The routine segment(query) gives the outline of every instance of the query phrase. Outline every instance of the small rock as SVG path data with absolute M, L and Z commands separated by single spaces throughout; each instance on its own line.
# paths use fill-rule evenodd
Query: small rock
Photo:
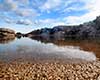
M 100 80 L 100 74 L 97 79 L 98 80 Z

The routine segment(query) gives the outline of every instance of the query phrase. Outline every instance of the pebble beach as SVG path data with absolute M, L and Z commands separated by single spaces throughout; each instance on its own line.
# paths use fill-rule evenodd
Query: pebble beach
M 100 61 L 87 62 L 79 63 L 70 63 L 55 61 L 49 62 L 51 61 L 35 62 L 27 62 L 29 61 L 25 62 L 21 61 L 17 62 L 19 61 L 9 62 L 2 62 L 1 60 L 0 65 L 0 80 L 100 80 Z

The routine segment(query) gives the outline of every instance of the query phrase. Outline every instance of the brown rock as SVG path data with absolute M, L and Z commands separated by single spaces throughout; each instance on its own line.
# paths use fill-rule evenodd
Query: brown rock
M 0 28 L 0 38 L 9 37 L 7 38 L 11 37 L 15 37 L 15 31 L 14 31 L 10 29 L 4 28 Z
M 100 76 L 98 76 L 97 80 L 100 80 Z
M 0 43 L 5 43 L 11 41 L 9 40 L 14 40 L 15 38 L 15 31 L 14 31 L 10 29 L 4 28 L 0 28 Z

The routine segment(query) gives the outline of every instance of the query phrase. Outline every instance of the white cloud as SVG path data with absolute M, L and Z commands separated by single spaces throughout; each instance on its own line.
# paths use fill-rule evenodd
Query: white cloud
M 64 6 L 68 6 L 70 4 L 74 2 L 81 2 L 85 4 L 85 5 L 80 7 L 76 5 L 74 6 L 67 7 L 63 10 L 61 11 L 64 12 L 68 12 L 73 10 L 74 11 L 78 11 L 85 10 L 83 11 L 87 10 L 87 13 L 84 14 L 80 16 L 68 16 L 63 19 L 63 21 L 60 21 L 62 22 L 56 20 L 55 18 L 55 20 L 51 19 L 46 19 L 42 21 L 41 19 L 40 22 L 47 24 L 54 24 L 55 26 L 56 22 L 59 26 L 59 23 L 64 24 L 76 25 L 77 24 L 82 24 L 82 23 L 90 21 L 96 18 L 96 16 L 99 16 L 100 14 L 100 3 L 99 5 L 100 1 L 100 0 L 90 0 L 92 1 L 88 0 L 78 0 L 72 1 L 74 0 L 68 0 L 67 2 L 66 0 Z M 62 1 L 60 0 L 47 0 L 47 1 L 42 7 L 43 10 L 48 10 L 46 11 L 50 12 L 50 9 L 59 9 L 59 6 L 62 4 L 63 0 Z
M 59 6 L 59 4 L 60 6 L 62 1 L 60 0 L 47 0 L 40 8 L 40 9 L 50 11 L 48 10 L 53 9 Z
M 24 9 L 19 9 L 15 11 L 17 15 L 18 14 L 20 16 L 25 16 L 23 17 L 28 16 L 37 16 L 38 15 L 36 11 L 32 9 L 26 9 L 28 8 Z
M 14 21 L 12 16 L 8 16 L 11 17 L 12 17 L 12 19 L 8 19 L 8 18 L 4 20 L 8 23 L 24 24 L 26 25 L 28 24 L 32 24 L 31 20 L 26 20 L 25 18 L 25 20 L 21 19 L 23 20 L 18 20 L 19 18 L 19 16 L 23 18 L 24 16 L 24 18 L 27 17 L 27 18 L 30 19 L 30 18 L 28 18 L 30 16 L 33 17 L 38 16 L 38 14 L 43 14 L 37 10 L 35 10 L 38 9 L 40 9 L 42 11 L 47 11 L 48 13 L 53 10 L 55 10 L 56 12 L 56 10 L 60 11 L 58 13 L 64 12 L 65 14 L 66 12 L 66 16 L 64 19 L 62 15 L 64 14 L 58 14 L 62 16 L 57 18 L 59 19 L 52 19 L 51 16 L 48 20 L 45 16 L 42 17 L 46 18 L 42 20 L 40 19 L 38 21 L 34 21 L 34 24 L 39 24 L 37 25 L 43 24 L 47 25 L 48 24 L 56 25 L 69 24 L 80 24 L 85 22 L 90 21 L 96 18 L 96 16 L 100 15 L 100 0 L 47 0 L 42 2 L 41 0 L 37 1 L 38 0 L 34 0 L 31 2 L 35 2 L 31 4 L 34 4 L 34 7 L 35 8 L 34 10 L 30 4 L 29 6 L 27 5 L 32 1 L 27 0 L 3 0 L 3 1 L 2 5 L 0 2 L 0 9 L 2 13 L 4 11 L 9 12 L 7 11 L 12 12 L 15 14 L 20 15 L 18 16 L 13 16 L 19 21 L 14 20 L 16 21 Z M 68 16 L 68 13 L 67 12 L 74 10 L 72 11 L 88 10 L 88 12 L 80 16 Z M 73 3 L 75 3 L 76 2 L 81 2 L 85 4 L 84 6 L 80 7 L 75 4 L 74 5 L 76 6 L 71 5 L 73 6 L 67 6 L 70 5 Z M 48 14 L 44 14 L 47 15 L 48 17 Z M 41 16 L 39 17 L 40 18 L 41 18 Z M 7 16 L 9 15 L 5 15 Z
M 86 4 L 86 8 L 89 9 L 90 12 L 89 14 L 91 14 L 91 18 L 92 16 L 94 17 L 94 16 L 97 16 L 100 15 L 100 0 L 92 0 L 90 1 L 91 2 Z M 88 1 L 89 2 L 89 1 Z
M 89 12 L 85 14 L 80 16 L 69 16 L 65 18 L 64 19 L 67 24 L 76 25 L 74 24 L 79 24 L 89 21 L 93 20 L 98 16 L 100 15 L 100 0 L 80 0 L 83 1 L 85 4 L 84 9 L 87 9 L 88 11 Z
M 33 9 L 28 6 L 29 0 L 3 0 L 2 4 L 1 2 L 0 5 L 0 11 L 1 9 L 3 13 L 4 11 L 9 12 L 14 12 L 14 13 L 19 15 L 23 17 L 24 15 L 24 17 L 27 16 L 37 16 L 37 14 L 36 10 Z M 24 6 L 22 7 L 19 6 Z
M 28 6 L 27 5 L 29 2 L 29 0 L 3 0 L 2 4 L 1 2 L 0 5 L 0 13 L 4 14 L 3 15 L 2 18 L 0 17 L 2 20 L 9 24 L 14 24 L 12 23 L 16 24 L 29 25 L 33 24 L 31 23 L 33 22 L 29 19 L 30 15 L 32 17 L 39 15 L 38 14 L 34 9 L 32 9 Z M 25 6 L 21 7 L 19 6 L 22 6 L 22 4 Z M 26 16 L 27 18 L 28 19 L 25 18 Z M 15 18 L 16 16 L 16 20 Z
M 58 10 L 62 11 L 61 8 L 65 8 L 69 6 L 68 5 L 72 3 L 79 2 L 78 0 L 47 0 L 41 7 L 40 5 L 40 9 L 49 11 L 51 9 Z
M 7 11 L 12 11 L 17 9 L 17 4 L 12 0 L 3 0 L 3 3 L 0 3 L 0 10 Z
M 17 20 L 16 23 L 17 24 L 27 25 L 31 25 L 32 23 L 32 21 L 28 19 L 23 20 L 25 19 L 20 19 L 22 20 Z
M 66 8 L 62 11 L 60 12 L 64 12 L 64 13 L 73 11 L 77 11 L 88 10 L 84 7 L 74 6 L 75 7 L 72 6 L 67 8 Z
M 10 24 L 14 24 L 12 23 L 16 24 L 27 25 L 32 25 L 32 21 L 28 19 L 20 19 L 16 20 L 6 17 L 5 16 L 3 20 L 7 23 Z
M 19 3 L 23 3 L 21 4 L 25 5 L 29 4 L 29 0 L 15 0 Z
M 57 19 L 53 19 L 47 18 L 49 19 L 44 19 L 36 20 L 36 24 L 39 25 L 37 24 L 42 25 L 49 27 L 53 27 L 59 25 L 65 25 L 65 23 L 64 22 Z
M 6 23 L 14 23 L 14 21 L 13 20 L 9 18 L 6 18 L 4 19 Z
M 51 19 L 45 19 L 43 20 L 38 20 L 42 23 L 46 23 L 44 24 L 53 23 L 57 20 Z

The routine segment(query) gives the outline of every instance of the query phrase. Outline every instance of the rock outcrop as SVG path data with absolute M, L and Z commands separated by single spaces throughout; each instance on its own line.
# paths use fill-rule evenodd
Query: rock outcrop
M 15 38 L 15 31 L 12 30 L 7 28 L 0 28 L 0 39 L 8 39 Z
M 31 38 L 36 36 L 49 38 L 47 37 L 51 38 L 50 37 L 54 38 L 58 39 L 56 38 L 60 39 L 68 37 L 69 37 L 73 38 L 71 37 L 79 38 L 88 38 L 92 37 L 90 38 L 100 37 L 100 16 L 99 16 L 94 20 L 83 24 L 71 26 L 62 25 L 56 26 L 52 28 L 44 28 L 36 30 L 33 31 L 27 34 L 26 33 L 26 37 L 31 37 Z

